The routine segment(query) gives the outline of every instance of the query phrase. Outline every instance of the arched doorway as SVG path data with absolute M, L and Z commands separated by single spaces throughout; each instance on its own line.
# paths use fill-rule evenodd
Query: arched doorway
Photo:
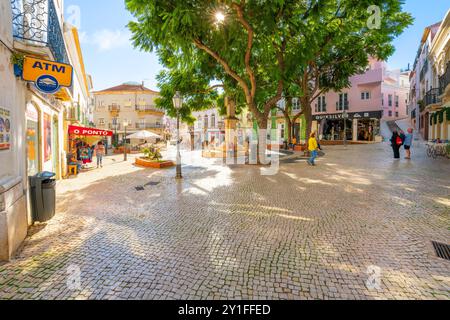
M 33 103 L 28 103 L 26 109 L 26 133 L 27 155 L 27 170 L 28 176 L 34 175 L 41 170 L 40 138 L 40 121 L 39 123 L 40 115 L 40 110 Z

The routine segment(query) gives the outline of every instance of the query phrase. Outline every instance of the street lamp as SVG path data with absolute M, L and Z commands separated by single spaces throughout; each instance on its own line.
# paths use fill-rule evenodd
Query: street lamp
M 123 122 L 124 130 L 124 161 L 127 161 L 127 131 L 128 122 L 126 121 Z
M 344 125 L 344 145 L 346 148 L 347 144 L 347 120 L 349 117 L 349 116 L 346 110 L 345 109 L 343 113 Z
M 173 103 L 175 110 L 176 108 L 177 116 L 177 148 L 176 169 L 176 179 L 182 179 L 181 164 L 180 143 L 180 110 L 182 107 L 183 102 L 183 98 L 180 93 L 178 90 L 173 98 Z

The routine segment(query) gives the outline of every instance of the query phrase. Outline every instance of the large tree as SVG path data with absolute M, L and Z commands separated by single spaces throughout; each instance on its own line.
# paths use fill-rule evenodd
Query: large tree
M 287 79 L 284 89 L 285 94 L 288 98 L 299 97 L 301 110 L 293 114 L 291 104 L 287 102 L 287 107 L 284 113 L 290 129 L 300 116 L 304 115 L 307 122 L 307 136 L 311 133 L 312 113 L 312 107 L 317 101 L 318 97 L 330 91 L 338 92 L 350 86 L 350 77 L 365 72 L 368 65 L 368 58 L 371 57 L 382 60 L 387 59 L 395 50 L 391 41 L 402 32 L 413 20 L 410 15 L 401 11 L 402 1 L 394 0 L 360 1 L 318 1 L 315 9 L 310 12 L 307 19 L 301 21 L 301 34 L 297 36 L 294 45 L 295 59 L 288 59 L 298 61 L 298 66 L 289 67 L 286 75 Z
M 267 121 L 271 111 L 282 97 L 284 91 L 295 92 L 302 102 L 302 110 L 308 122 L 308 133 L 311 125 L 311 101 L 321 91 L 340 89 L 348 85 L 348 77 L 363 70 L 367 63 L 369 54 L 383 60 L 393 52 L 391 42 L 411 21 L 411 15 L 401 12 L 401 0 L 207 0 L 126 0 L 127 7 L 136 19 L 129 23 L 135 46 L 148 51 L 156 50 L 169 70 L 175 68 L 187 79 L 191 74 L 191 68 L 184 69 L 179 66 L 195 64 L 195 74 L 202 82 L 204 88 L 215 80 L 229 87 L 231 91 L 238 92 L 262 129 L 267 128 Z M 380 26 L 370 21 L 372 12 L 367 8 L 376 4 L 381 10 Z

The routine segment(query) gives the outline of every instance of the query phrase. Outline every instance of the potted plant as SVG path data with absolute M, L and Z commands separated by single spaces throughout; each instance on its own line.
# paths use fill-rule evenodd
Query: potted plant
M 20 77 L 22 75 L 24 62 L 25 56 L 22 54 L 17 52 L 13 52 L 11 56 L 11 62 L 13 65 L 14 69 L 14 73 L 16 77 Z

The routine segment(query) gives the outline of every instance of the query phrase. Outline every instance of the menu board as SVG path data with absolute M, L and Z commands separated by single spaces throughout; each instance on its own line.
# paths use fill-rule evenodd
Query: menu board
M 0 151 L 10 150 L 11 148 L 11 115 L 10 111 L 1 107 L 0 108 Z

